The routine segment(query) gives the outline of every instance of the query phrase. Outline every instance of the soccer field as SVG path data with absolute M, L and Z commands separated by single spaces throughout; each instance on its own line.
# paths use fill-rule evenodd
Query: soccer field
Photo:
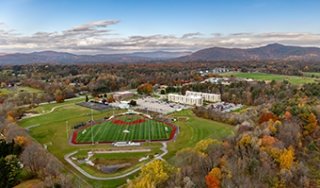
M 159 121 L 147 118 L 141 115 L 120 115 L 122 116 L 117 116 L 111 119 L 101 123 L 92 125 L 87 125 L 78 129 L 74 130 L 72 137 L 72 143 L 77 144 L 88 144 L 93 142 L 98 143 L 109 143 L 123 141 L 156 141 L 169 140 L 173 138 L 176 131 L 176 127 L 174 125 Z

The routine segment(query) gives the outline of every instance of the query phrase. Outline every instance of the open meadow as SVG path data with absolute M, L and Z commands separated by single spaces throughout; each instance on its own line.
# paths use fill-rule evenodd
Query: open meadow
M 251 79 L 259 81 L 273 81 L 271 80 L 278 81 L 282 81 L 286 80 L 292 84 L 296 84 L 297 85 L 301 84 L 312 83 L 316 81 L 316 78 L 297 76 L 292 76 L 284 75 L 272 74 L 256 72 L 245 73 L 243 72 L 227 72 L 229 73 L 224 73 L 220 74 L 221 76 L 232 77 L 247 79 Z

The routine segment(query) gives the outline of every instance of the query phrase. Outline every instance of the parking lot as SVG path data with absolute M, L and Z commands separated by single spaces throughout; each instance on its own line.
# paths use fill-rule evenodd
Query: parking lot
M 229 112 L 239 109 L 243 107 L 244 106 L 240 104 L 236 104 L 224 102 L 221 102 L 217 103 L 211 104 L 206 108 L 216 110 L 223 112 Z
M 145 110 L 159 113 L 163 114 L 167 114 L 170 113 L 184 109 L 191 108 L 188 106 L 184 105 L 170 102 L 166 102 L 152 97 L 147 97 L 145 98 L 141 98 L 137 100 L 137 106 L 134 108 Z

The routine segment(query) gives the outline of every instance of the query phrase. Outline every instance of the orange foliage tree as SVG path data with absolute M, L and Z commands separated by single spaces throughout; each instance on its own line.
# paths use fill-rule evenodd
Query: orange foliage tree
M 137 92 L 140 94 L 145 94 L 150 95 L 153 91 L 153 86 L 151 84 L 148 83 L 140 85 L 137 89 Z
M 208 188 L 220 188 L 221 186 L 221 172 L 220 168 L 216 167 L 214 168 L 213 168 L 205 178 L 206 182 Z
M 259 119 L 259 124 L 261 124 L 265 122 L 268 122 L 270 120 L 274 121 L 278 120 L 278 117 L 272 113 L 271 112 L 267 112 L 262 114 L 261 115 Z
M 22 136 L 16 136 L 15 139 L 14 139 L 17 144 L 21 146 L 25 146 L 26 145 L 28 141 L 26 137 Z

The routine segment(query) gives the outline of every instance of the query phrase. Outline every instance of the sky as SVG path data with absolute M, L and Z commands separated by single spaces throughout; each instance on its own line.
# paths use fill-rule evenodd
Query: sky
M 271 43 L 280 43 L 289 45 L 310 46 L 320 46 L 320 26 L 319 22 L 320 14 L 320 0 L 314 0 L 49 0 L 0 0 L 0 54 L 20 52 L 24 53 L 38 51 L 51 50 L 69 52 L 79 54 L 124 53 L 143 51 L 156 51 L 160 50 L 171 51 L 193 51 L 214 46 L 247 48 L 265 45 Z

